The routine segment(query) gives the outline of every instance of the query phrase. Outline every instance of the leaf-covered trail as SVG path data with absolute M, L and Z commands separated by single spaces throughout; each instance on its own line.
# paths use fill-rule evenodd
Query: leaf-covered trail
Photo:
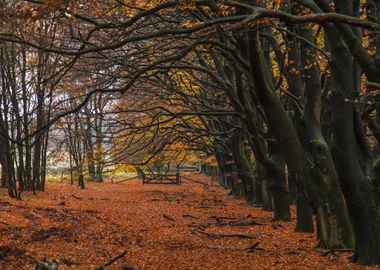
M 120 184 L 105 183 L 101 184 L 89 183 L 84 191 L 63 183 L 48 183 L 46 192 L 35 196 L 24 193 L 22 202 L 5 197 L 3 189 L 0 201 L 0 269 L 33 269 L 35 260 L 40 260 L 45 257 L 68 260 L 75 265 L 60 265 L 58 269 L 92 269 L 109 261 L 126 250 L 126 255 L 106 269 L 122 269 L 122 265 L 141 269 L 363 269 L 360 267 L 349 263 L 347 258 L 349 254 L 321 254 L 315 247 L 316 243 L 314 235 L 293 232 L 294 221 L 288 223 L 271 221 L 272 214 L 246 205 L 244 201 L 227 195 L 227 191 L 215 184 L 211 186 L 209 178 L 202 175 L 191 174 L 185 176 L 196 181 L 184 179 L 182 185 L 143 185 L 137 179 Z M 228 237 L 214 238 L 223 234 L 243 234 L 248 237 L 256 236 L 256 238 Z M 253 251 L 247 248 L 255 244 Z

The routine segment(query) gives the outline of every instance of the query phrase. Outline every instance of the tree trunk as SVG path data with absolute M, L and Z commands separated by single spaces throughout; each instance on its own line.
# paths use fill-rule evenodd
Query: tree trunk
M 241 130 L 236 129 L 233 134 L 231 138 L 231 148 L 233 155 L 234 162 L 237 170 L 237 173 L 242 182 L 243 195 L 245 199 L 248 203 L 252 203 L 254 200 L 254 180 L 250 165 L 245 155 L 244 146 L 243 136 Z
M 355 135 L 354 118 L 354 105 L 348 100 L 353 100 L 354 94 L 352 68 L 352 58 L 348 51 L 341 45 L 337 45 L 332 48 L 333 66 L 332 72 L 335 86 L 332 98 L 332 107 L 333 129 L 334 138 L 333 145 L 334 149 L 333 153 L 342 189 L 346 199 L 348 208 L 352 219 L 355 236 L 355 253 L 352 260 L 364 265 L 380 263 L 380 232 L 375 202 L 372 191 L 372 184 L 369 175 L 364 175 L 358 159 L 357 142 Z

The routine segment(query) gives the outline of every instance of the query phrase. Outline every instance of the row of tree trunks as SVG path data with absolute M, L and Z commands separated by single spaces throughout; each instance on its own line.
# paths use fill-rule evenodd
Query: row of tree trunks
M 34 92 L 28 88 L 26 81 L 27 74 L 26 51 L 23 46 L 2 46 L 1 51 L 1 83 L 2 89 L 0 105 L 2 112 L 0 121 L 1 128 L 0 141 L 4 148 L 4 152 L 0 161 L 2 170 L 2 187 L 8 187 L 8 192 L 11 197 L 20 198 L 20 195 L 23 190 L 44 190 L 44 175 L 46 172 L 46 163 L 47 139 L 48 129 L 41 129 L 47 119 L 47 112 L 52 104 L 45 101 L 44 84 L 41 79 L 46 75 L 46 66 L 49 65 L 48 60 L 49 56 L 44 53 L 37 54 L 38 64 L 33 72 L 37 73 Z M 38 131 L 31 137 L 29 127 L 33 120 L 36 124 L 33 128 Z M 20 81 L 20 87 L 17 85 Z

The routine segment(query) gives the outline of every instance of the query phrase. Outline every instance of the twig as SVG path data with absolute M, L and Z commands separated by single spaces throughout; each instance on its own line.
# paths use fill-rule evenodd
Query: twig
M 262 225 L 262 224 L 255 221 L 251 215 L 248 215 L 240 218 L 217 216 L 210 216 L 209 219 L 215 219 L 215 222 L 216 220 L 218 226 L 243 226 L 258 225 Z M 231 221 L 226 221 L 229 220 Z
M 199 229 L 195 229 L 195 231 L 199 232 L 199 233 L 207 235 L 208 237 L 215 238 L 230 237 L 234 237 L 247 238 L 252 239 L 256 238 L 256 235 L 252 234 L 239 234 L 235 233 L 229 234 L 211 233 L 204 231 L 203 231 Z
M 168 247 L 171 248 L 175 249 L 192 248 L 190 249 L 199 248 L 215 249 L 226 250 L 241 250 L 240 248 L 234 247 L 225 246 L 207 245 L 198 244 L 200 245 L 187 244 L 179 243 L 175 243 L 173 244 L 169 244 Z
M 187 217 L 197 219 L 199 219 L 199 217 L 189 214 L 183 214 L 182 217 Z
M 81 200 L 83 199 L 79 197 L 73 194 L 72 193 L 72 197 L 76 198 L 75 199 Z
M 259 245 L 261 243 L 257 242 L 253 244 L 243 250 L 244 253 L 250 253 L 254 251 Z
M 233 220 L 238 219 L 234 217 L 230 217 L 216 216 L 209 216 L 209 219 L 214 219 L 218 220 L 225 219 Z
M 96 270 L 103 270 L 107 268 L 105 267 L 107 267 L 114 263 L 118 260 L 125 256 L 127 253 L 127 251 L 123 251 L 121 254 L 113 258 L 108 262 L 100 266 L 98 266 L 97 265 Z
M 174 222 L 176 222 L 176 220 L 172 217 L 166 214 L 163 214 L 163 217 L 168 220 Z

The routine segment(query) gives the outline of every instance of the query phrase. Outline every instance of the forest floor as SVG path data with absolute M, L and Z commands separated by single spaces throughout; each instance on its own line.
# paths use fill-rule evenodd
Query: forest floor
M 195 174 L 187 174 L 181 185 L 167 185 L 143 184 L 137 180 L 116 184 L 108 182 L 100 184 L 91 183 L 83 190 L 65 183 L 48 182 L 46 192 L 35 195 L 23 193 L 21 201 L 8 199 L 2 189 L 0 200 L 0 269 L 34 269 L 35 262 L 45 257 L 54 258 L 65 264 L 59 265 L 59 269 L 93 269 L 97 266 L 105 264 L 117 256 L 126 254 L 106 268 L 121 270 L 125 265 L 137 269 L 344 269 L 371 269 L 348 263 L 349 253 L 329 253 L 320 251 L 316 247 L 315 235 L 294 232 L 295 220 L 288 222 L 272 222 L 272 213 L 248 206 L 243 200 L 228 195 L 228 191 L 214 183 L 206 176 Z M 222 234 L 241 234 L 253 238 L 231 237 L 222 237 Z

